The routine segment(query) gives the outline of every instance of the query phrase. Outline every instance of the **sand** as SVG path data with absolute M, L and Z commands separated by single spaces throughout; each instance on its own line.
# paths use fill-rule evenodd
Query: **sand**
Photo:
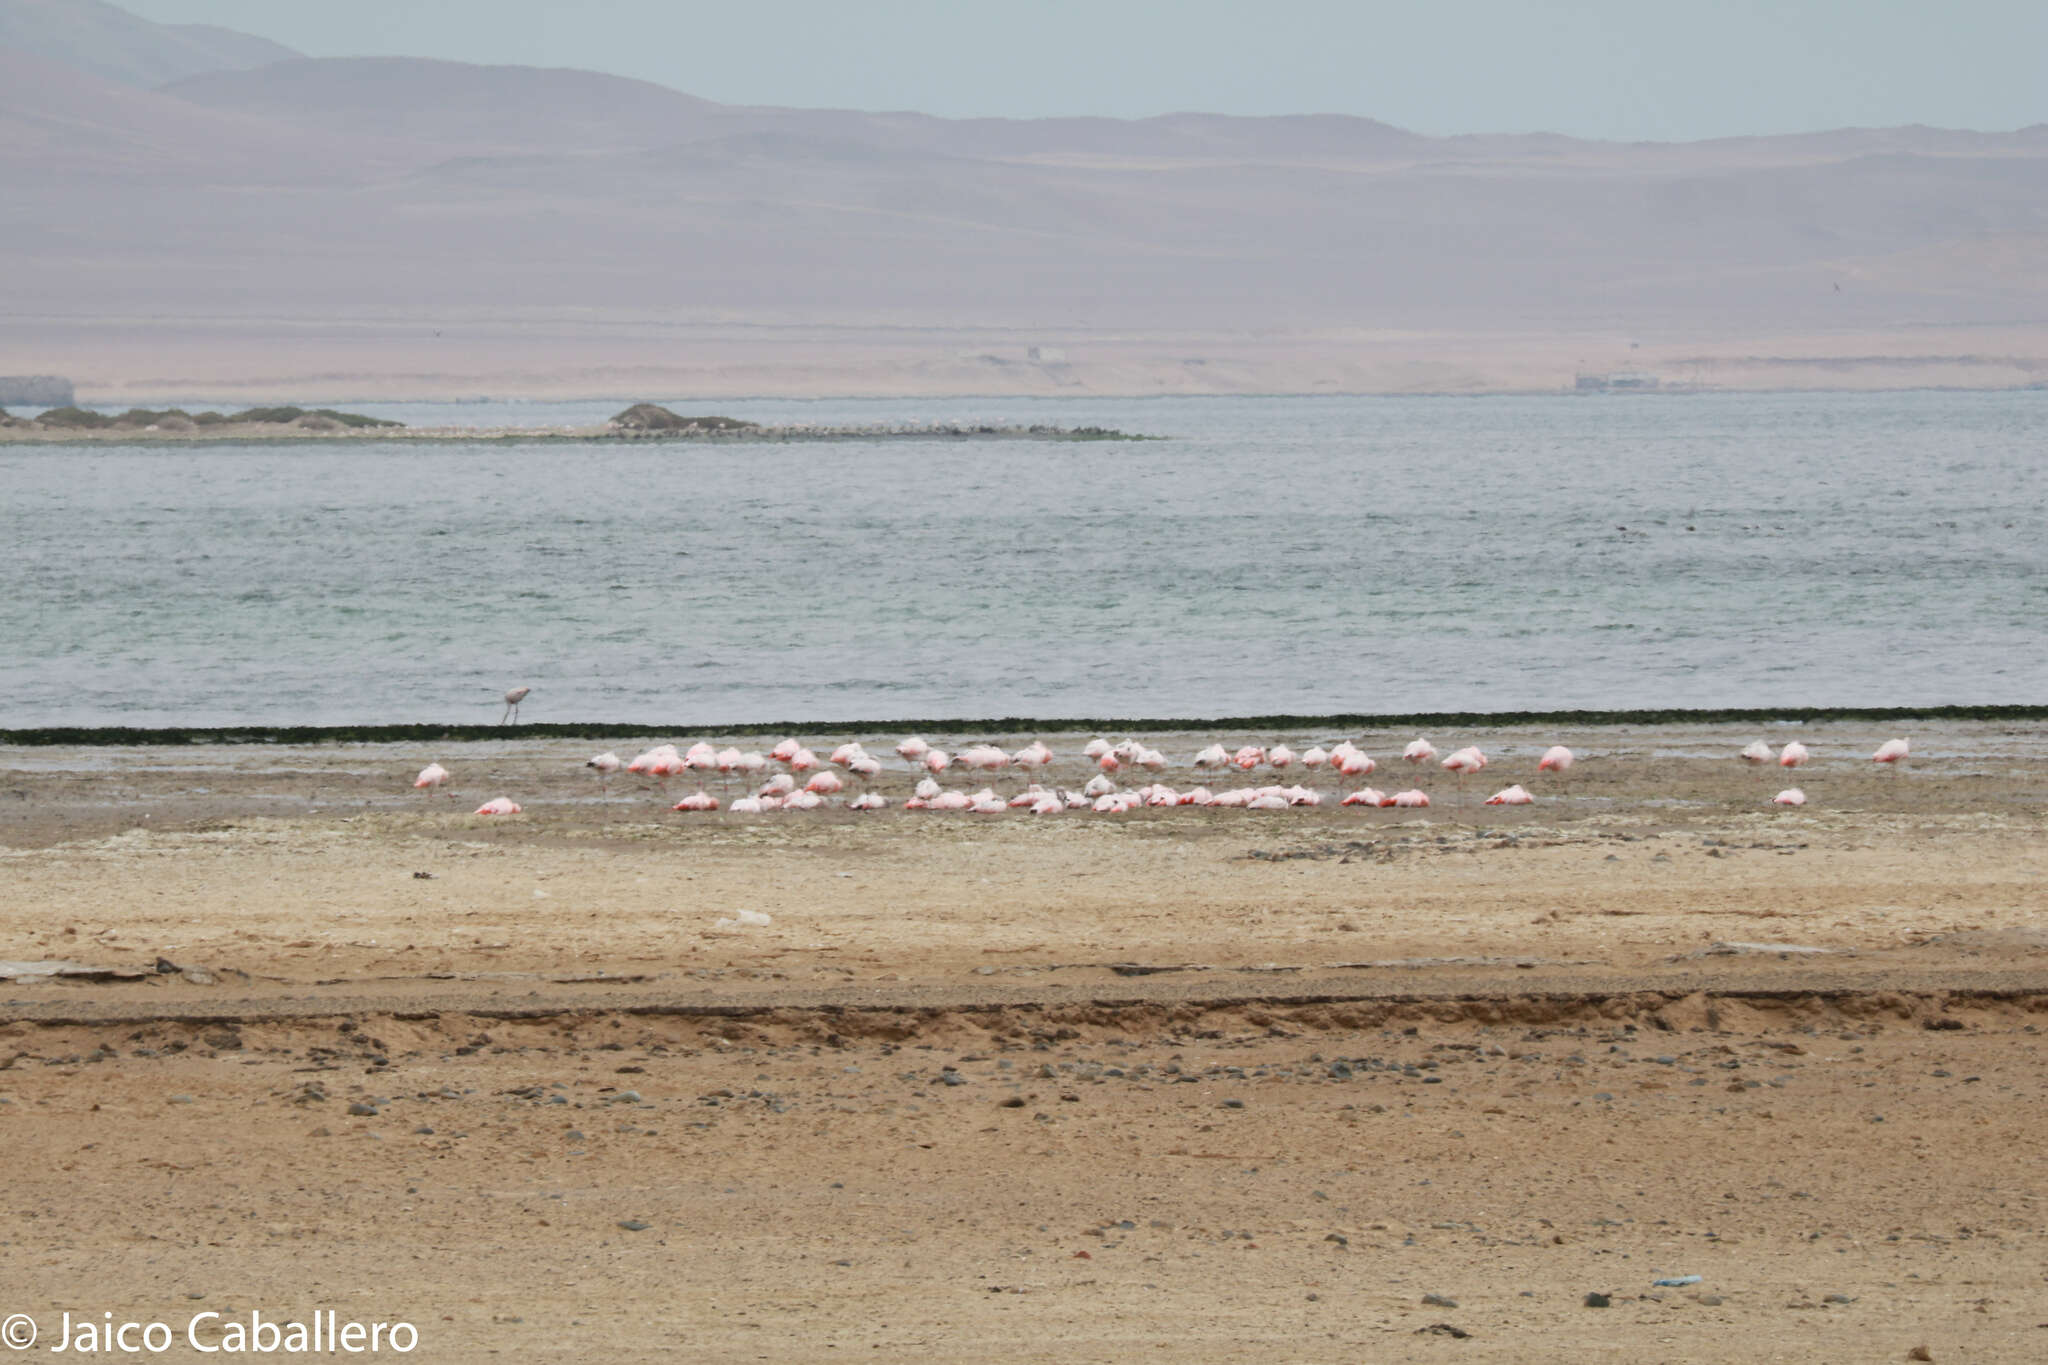
M 1845 1360 L 2034 1360 L 2048 1350 L 2042 1255 L 2041 1027 L 2048 1024 L 2048 733 L 1950 722 L 1914 728 L 1912 765 L 1894 772 L 1866 760 L 1886 732 L 1850 724 L 1789 729 L 1816 750 L 1799 812 L 1766 804 L 1784 780 L 1727 757 L 1755 735 L 1665 727 L 1557 736 L 1511 730 L 1434 738 L 1479 742 L 1496 761 L 1465 799 L 1439 774 L 1430 811 L 1168 811 L 1110 816 L 677 815 L 631 780 L 602 800 L 576 743 L 0 751 L 0 960 L 69 960 L 129 977 L 0 982 L 0 1128 L 26 1172 L 4 1214 L 10 1302 L 52 1334 L 63 1310 L 184 1324 L 194 1311 L 413 1322 L 424 1359 L 898 1359 Z M 1534 755 L 1560 737 L 1583 755 L 1568 784 L 1533 780 Z M 458 797 L 415 794 L 406 781 L 430 757 L 454 770 Z M 1513 779 L 1542 798 L 1520 811 L 1476 804 Z M 499 821 L 466 812 L 503 792 L 526 811 Z M 1207 736 L 1150 736 L 1180 762 Z M 767 927 L 718 927 L 743 908 L 770 915 Z M 1408 736 L 1363 736 L 1383 764 Z

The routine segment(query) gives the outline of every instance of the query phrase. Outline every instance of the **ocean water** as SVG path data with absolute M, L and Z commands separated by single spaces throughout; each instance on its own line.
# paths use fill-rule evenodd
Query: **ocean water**
M 458 722 L 496 719 L 505 687 L 531 685 L 524 720 L 672 723 L 1025 716 L 1185 717 L 1442 710 L 2003 703 L 2048 701 L 2048 392 L 1870 395 L 670 402 L 770 422 L 871 423 L 937 420 L 1106 426 L 1170 438 L 1140 443 L 862 441 L 722 446 L 584 444 L 0 447 L 0 726 Z M 344 405 L 434 426 L 595 422 L 622 404 Z

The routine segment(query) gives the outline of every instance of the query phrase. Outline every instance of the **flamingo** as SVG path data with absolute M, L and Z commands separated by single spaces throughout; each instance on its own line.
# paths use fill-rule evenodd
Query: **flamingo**
M 1394 794 L 1382 803 L 1401 808 L 1424 808 L 1430 805 L 1429 797 L 1419 790 L 1412 789 Z
M 1333 764 L 1340 775 L 1347 777 L 1358 777 L 1367 776 L 1375 771 L 1376 763 L 1367 755 L 1353 748 L 1339 756 L 1333 756 Z
M 1468 775 L 1482 770 L 1487 764 L 1487 759 L 1476 746 L 1468 746 L 1454 752 L 1443 760 L 1441 766 L 1457 776 L 1462 801 L 1465 779 Z
M 1778 758 L 1779 765 L 1789 769 L 1803 765 L 1810 760 L 1809 750 L 1800 742 L 1794 741 L 1785 745 Z
M 615 753 L 607 751 L 587 760 L 585 766 L 596 771 L 600 778 L 601 792 L 608 799 L 608 780 L 610 775 L 620 770 L 622 763 Z
M 1779 792 L 1773 799 L 1775 805 L 1796 807 L 1806 805 L 1807 798 L 1803 791 L 1797 788 L 1789 788 Z
M 1539 761 L 1538 772 L 1553 771 L 1561 775 L 1569 771 L 1575 761 L 1575 757 L 1570 749 L 1562 745 L 1555 745 L 1546 750 Z
M 1266 760 L 1267 755 L 1263 747 L 1247 745 L 1240 748 L 1231 756 L 1230 761 L 1242 771 L 1249 772 Z
M 507 797 L 500 796 L 484 803 L 473 813 L 479 815 L 505 815 L 521 813 L 522 808 Z
M 1313 746 L 1299 757 L 1304 768 L 1313 771 L 1319 769 L 1329 761 L 1329 753 L 1319 746 Z
M 1084 757 L 1092 760 L 1097 759 L 1110 750 L 1111 746 L 1106 739 L 1099 737 L 1091 740 L 1083 749 Z
M 720 802 L 706 792 L 700 790 L 675 803 L 672 810 L 688 812 L 713 811 L 719 810 Z
M 744 814 L 758 814 L 763 813 L 765 808 L 759 797 L 741 797 L 731 802 L 728 808 L 729 813 Z
M 1904 738 L 1894 738 L 1883 743 L 1873 755 L 1873 761 L 1881 764 L 1894 765 L 1908 757 L 1910 748 L 1908 740 Z
M 1274 747 L 1268 754 L 1268 761 L 1271 767 L 1277 771 L 1285 769 L 1295 761 L 1297 755 L 1283 743 Z
M 1198 752 L 1193 760 L 1193 766 L 1199 769 L 1204 768 L 1227 766 L 1230 761 L 1229 751 L 1221 744 L 1213 744 Z
M 855 798 L 847 803 L 847 809 L 855 811 L 868 811 L 885 809 L 888 803 L 887 799 L 877 793 L 869 792 Z
M 504 724 L 509 719 L 516 724 L 519 705 L 531 692 L 530 686 L 518 686 L 506 691 L 503 695 L 505 710 L 499 723 Z
M 930 745 L 921 737 L 911 737 L 902 741 L 896 748 L 897 754 L 906 761 L 914 764 L 920 761 L 930 749 Z
M 985 744 L 975 744 L 960 752 L 954 760 L 964 767 L 979 772 L 989 772 L 998 770 L 1010 763 L 1010 756 L 998 747 Z
M 797 740 L 785 738 L 772 747 L 768 754 L 769 758 L 775 761 L 786 763 L 798 753 L 801 747 Z
M 943 749 L 931 748 L 922 758 L 923 765 L 931 774 L 936 775 L 951 767 L 952 757 Z
M 1357 806 L 1378 807 L 1388 803 L 1385 794 L 1371 787 L 1366 787 L 1345 796 L 1340 804 L 1346 806 Z
M 1746 747 L 1737 755 L 1744 763 L 1754 766 L 1770 763 L 1774 756 L 1770 746 L 1762 740 L 1757 740 Z
M 1518 783 L 1498 792 L 1486 800 L 1485 805 L 1525 805 L 1533 803 L 1534 797 Z
M 828 770 L 815 773 L 805 784 L 804 790 L 821 796 L 836 794 L 844 790 L 845 782 L 837 773 Z
M 1404 748 L 1402 758 L 1410 764 L 1417 765 L 1429 762 L 1436 757 L 1438 750 L 1424 737 L 1419 737 Z
M 417 789 L 433 790 L 446 786 L 451 779 L 450 772 L 437 763 L 431 763 L 420 771 L 413 785 Z

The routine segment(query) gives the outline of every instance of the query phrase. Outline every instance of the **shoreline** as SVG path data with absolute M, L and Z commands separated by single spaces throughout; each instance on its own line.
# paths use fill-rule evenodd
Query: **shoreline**
M 142 727 L 50 725 L 0 729 L 0 747 L 238 745 L 315 745 L 333 743 L 460 742 L 498 740 L 655 738 L 686 733 L 738 737 L 776 734 L 853 735 L 925 731 L 946 734 L 1232 731 L 1493 728 L 1545 725 L 1579 727 L 1923 721 L 2048 721 L 2048 703 L 1877 707 L 1760 707 L 1480 712 L 1282 714 L 1212 718 L 1164 717 L 968 717 L 686 724 L 582 721 L 502 724 L 413 722 L 318 725 L 251 725 Z

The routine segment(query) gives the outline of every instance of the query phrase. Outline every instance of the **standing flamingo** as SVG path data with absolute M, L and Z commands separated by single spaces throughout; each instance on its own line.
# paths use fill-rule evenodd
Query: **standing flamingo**
M 602 794 L 608 798 L 608 780 L 610 775 L 620 770 L 622 763 L 615 753 L 607 751 L 587 760 L 585 766 L 596 771 L 599 776 Z
M 1438 751 L 1426 737 L 1419 737 L 1404 748 L 1402 755 L 1403 760 L 1414 765 L 1424 764 L 1435 758 Z
M 517 686 L 505 692 L 503 697 L 505 710 L 499 723 L 504 724 L 509 720 L 516 725 L 519 705 L 531 692 L 530 686 Z
M 1483 769 L 1487 764 L 1487 759 L 1476 746 L 1469 746 L 1454 752 L 1443 760 L 1441 766 L 1455 774 L 1458 780 L 1461 803 L 1464 797 L 1466 777 Z
M 418 789 L 433 790 L 446 786 L 451 779 L 451 774 L 443 767 L 437 763 L 431 763 L 420 771 L 413 785 Z

